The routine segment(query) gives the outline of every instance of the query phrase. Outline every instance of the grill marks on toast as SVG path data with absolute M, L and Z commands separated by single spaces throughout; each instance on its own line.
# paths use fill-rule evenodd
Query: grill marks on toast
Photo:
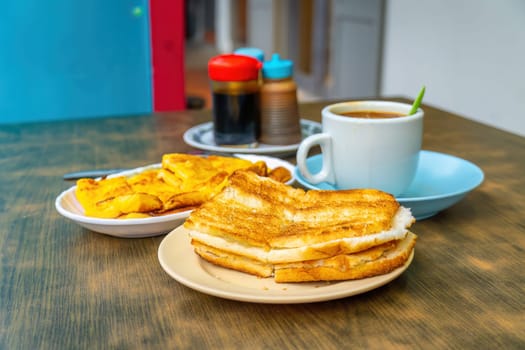
M 400 205 L 391 195 L 375 190 L 321 191 L 306 191 L 289 187 L 268 179 L 260 178 L 246 172 L 236 172 L 230 179 L 230 185 L 212 201 L 206 203 L 192 213 L 184 227 L 209 234 L 235 238 L 248 244 L 267 248 L 290 248 L 320 243 L 343 238 L 362 236 L 390 229 L 392 220 Z

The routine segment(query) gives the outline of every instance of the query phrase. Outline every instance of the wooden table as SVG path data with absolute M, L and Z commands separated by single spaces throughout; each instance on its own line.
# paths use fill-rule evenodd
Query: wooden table
M 327 302 L 287 305 L 255 304 L 222 299 L 197 292 L 176 282 L 161 269 L 156 251 L 164 236 L 140 239 L 124 239 L 91 232 L 60 216 L 55 210 L 54 201 L 59 193 L 73 184 L 62 181 L 62 174 L 81 169 L 115 167 L 133 167 L 158 162 L 163 153 L 193 151 L 182 141 L 182 133 L 191 126 L 209 120 L 210 111 L 192 111 L 159 115 L 5 126 L 0 126 L 0 250 L 1 258 L 0 349 L 150 348 L 279 349 L 315 348 L 447 348 L 504 349 L 525 348 L 525 139 L 425 105 L 424 149 L 448 153 L 470 160 L 482 168 L 486 177 L 484 183 L 458 204 L 430 219 L 418 222 L 412 228 L 419 236 L 414 260 L 406 272 L 389 284 L 364 294 Z M 318 121 L 325 103 L 301 105 L 301 116 Z

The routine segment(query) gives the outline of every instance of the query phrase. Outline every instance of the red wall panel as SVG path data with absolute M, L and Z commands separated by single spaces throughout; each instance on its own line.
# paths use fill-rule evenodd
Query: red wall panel
M 184 69 L 185 11 L 183 0 L 150 0 L 150 18 L 152 62 L 153 107 L 154 111 L 172 111 L 185 109 L 185 92 Z

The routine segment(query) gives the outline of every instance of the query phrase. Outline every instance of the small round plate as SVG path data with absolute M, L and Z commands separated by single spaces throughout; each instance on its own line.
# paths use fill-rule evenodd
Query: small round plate
M 184 227 L 180 226 L 167 235 L 162 241 L 158 250 L 158 258 L 161 266 L 167 274 L 183 285 L 203 293 L 227 299 L 247 302 L 277 304 L 292 304 L 317 302 L 338 299 L 363 293 L 387 284 L 403 273 L 409 266 L 413 258 L 414 251 L 404 265 L 387 274 L 356 280 L 329 282 L 283 283 L 277 283 L 271 278 L 261 278 L 248 274 L 214 265 L 200 258 L 194 251 L 187 231 Z
M 63 216 L 90 230 L 101 233 L 117 237 L 126 238 L 135 238 L 150 237 L 165 234 L 183 223 L 190 214 L 191 210 L 170 214 L 145 218 L 123 219 L 114 219 L 89 217 L 84 215 L 84 210 L 75 195 L 76 185 L 59 194 L 55 201 L 55 206 L 58 212 Z M 280 166 L 287 168 L 293 177 L 286 184 L 290 185 L 295 181 L 294 172 L 294 166 L 290 163 L 281 159 L 272 157 L 246 154 L 236 156 L 254 162 L 264 160 L 270 169 Z M 162 164 L 158 163 L 110 175 L 107 177 L 126 176 L 132 176 L 149 169 L 160 168 Z
M 454 156 L 441 153 L 422 150 L 420 154 L 418 168 L 414 180 L 406 192 L 396 198 L 401 205 L 411 209 L 413 215 L 418 220 L 429 218 L 459 202 L 465 195 L 480 185 L 484 178 L 484 173 L 478 166 L 468 161 Z M 302 176 L 296 166 L 295 173 L 296 181 L 308 189 L 337 190 L 334 186 L 328 183 L 311 184 Z M 306 163 L 311 172 L 315 173 L 321 170 L 322 164 L 322 155 L 319 154 L 308 158 Z
M 183 138 L 186 143 L 191 146 L 200 149 L 214 152 L 233 153 L 269 154 L 268 155 L 280 156 L 292 154 L 298 149 L 299 144 L 283 145 L 277 145 L 259 144 L 254 147 L 245 147 L 247 148 L 220 146 L 215 144 L 213 134 L 213 122 L 208 122 L 193 127 L 189 129 L 184 133 Z M 320 123 L 308 120 L 302 119 L 300 120 L 303 138 L 318 133 L 322 132 L 322 127 Z

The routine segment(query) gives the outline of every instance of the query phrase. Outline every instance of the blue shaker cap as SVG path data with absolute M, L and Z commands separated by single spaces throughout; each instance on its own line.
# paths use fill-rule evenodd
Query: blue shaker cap
M 264 60 L 264 54 L 263 50 L 253 47 L 242 47 L 242 48 L 235 49 L 234 54 L 249 56 L 255 58 L 261 62 L 265 61 Z
M 263 64 L 262 70 L 263 78 L 274 79 L 281 79 L 290 78 L 293 74 L 293 62 L 290 60 L 285 60 L 281 59 L 279 54 L 275 53 L 272 56 L 271 60 L 265 61 Z

